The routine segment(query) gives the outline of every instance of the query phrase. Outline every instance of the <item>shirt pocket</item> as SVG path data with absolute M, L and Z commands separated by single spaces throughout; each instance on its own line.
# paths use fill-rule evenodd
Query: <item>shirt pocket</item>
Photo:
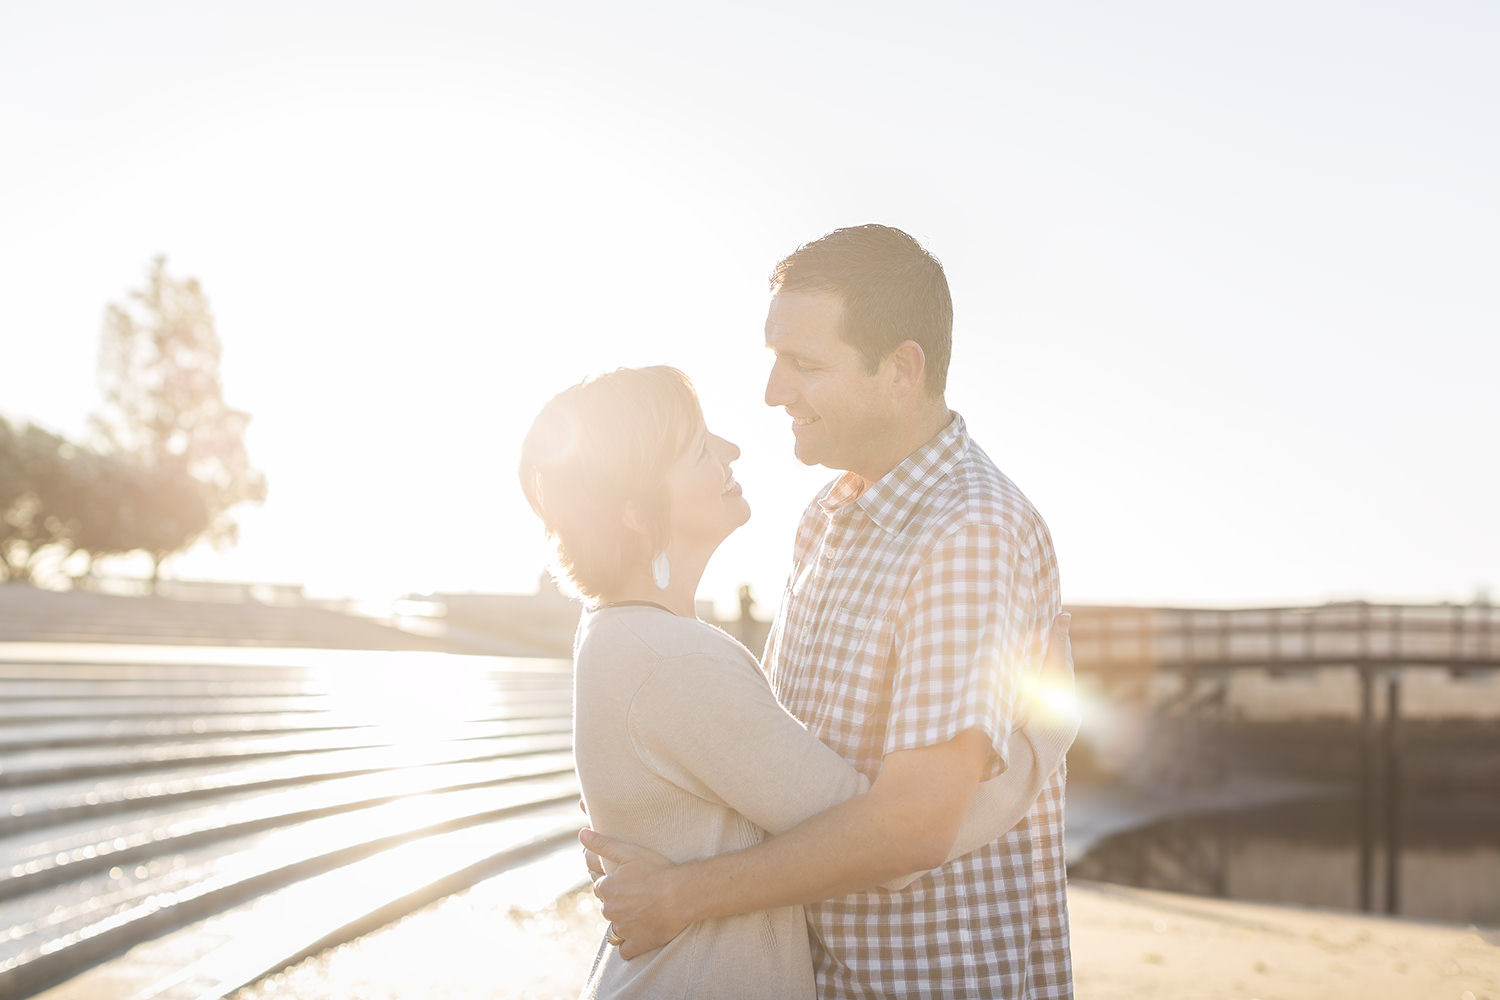
M 842 649 L 852 651 L 869 651 L 872 640 L 876 640 L 881 627 L 885 620 L 885 614 L 862 608 L 840 605 L 835 607 L 829 621 L 829 629 L 832 642 Z

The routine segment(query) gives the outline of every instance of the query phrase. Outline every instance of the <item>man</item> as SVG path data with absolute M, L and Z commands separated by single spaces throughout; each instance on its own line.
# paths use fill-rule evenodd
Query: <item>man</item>
M 1063 769 L 1054 774 L 1023 823 L 982 849 L 943 864 L 977 784 L 1002 769 L 1023 702 L 1022 686 L 1061 603 L 1056 563 L 1048 530 L 1035 509 L 968 436 L 965 424 L 944 402 L 952 324 L 952 301 L 940 263 L 904 232 L 880 225 L 841 229 L 800 248 L 776 266 L 764 340 L 775 357 L 764 400 L 791 416 L 797 458 L 843 472 L 809 506 L 799 527 L 788 585 L 762 661 L 777 697 L 790 712 L 874 780 L 870 791 L 750 850 L 667 868 L 595 834 L 585 842 L 623 866 L 595 885 L 627 958 L 658 946 L 692 921 L 801 901 L 806 907 L 820 997 L 1058 998 L 1072 996 L 1062 830 Z M 901 872 L 934 869 L 900 892 L 855 891 Z M 837 829 L 838 851 L 811 850 Z

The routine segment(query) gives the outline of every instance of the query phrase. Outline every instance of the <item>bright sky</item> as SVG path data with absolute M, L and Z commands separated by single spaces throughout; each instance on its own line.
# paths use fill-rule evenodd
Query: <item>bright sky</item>
M 736 471 L 756 514 L 711 563 L 703 590 L 727 609 L 746 580 L 768 613 L 778 598 L 797 514 L 828 473 L 795 463 L 787 417 L 763 406 L 765 277 L 781 255 L 835 227 L 875 221 L 909 230 L 946 263 L 957 311 L 949 402 L 1051 524 L 1070 602 L 1255 603 L 1355 597 L 1465 600 L 1500 583 L 1497 374 L 1500 370 L 1500 6 L 1488 2 L 1020 3 L 498 3 L 437 2 L 61 3 L 0 6 L 0 413 L 78 434 L 98 400 L 94 365 L 105 306 L 141 284 L 154 254 L 202 283 L 216 312 L 228 402 L 253 414 L 250 453 L 271 483 L 267 505 L 244 513 L 239 548 L 179 558 L 175 575 L 305 583 L 313 593 L 376 595 L 434 589 L 530 592 L 545 550 L 513 475 L 519 440 L 543 401 L 587 373 L 624 364 L 674 363 L 697 381 L 712 427 L 743 447 Z

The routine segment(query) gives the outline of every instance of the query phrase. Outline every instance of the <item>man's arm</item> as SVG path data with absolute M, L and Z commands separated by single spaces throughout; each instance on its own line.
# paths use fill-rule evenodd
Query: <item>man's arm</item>
M 1005 772 L 978 785 L 945 861 L 951 861 L 993 841 L 1013 828 L 1031 809 L 1042 788 L 1060 766 L 1078 731 L 1080 720 L 1075 692 L 1074 669 L 1069 632 L 1071 616 L 1065 612 L 1055 618 L 1046 642 L 1043 663 L 1037 676 L 1027 687 L 1025 721 L 1013 741 L 1011 760 Z M 881 888 L 900 890 L 922 874 L 920 870 L 879 882 Z M 606 873 L 594 852 L 584 849 L 591 878 L 596 881 Z M 634 876 L 643 877 L 646 871 L 655 870 L 646 863 L 649 853 L 634 856 Z M 619 876 L 603 890 L 607 895 L 628 892 L 622 885 L 628 876 Z M 627 845 L 604 839 L 617 847 L 614 856 Z M 589 830 L 588 840 L 601 836 Z M 862 889 L 875 880 L 869 879 Z
M 1055 617 L 1045 643 L 1042 663 L 1037 674 L 1024 683 L 1024 721 L 1011 740 L 1011 752 L 1005 772 L 979 784 L 946 859 L 950 862 L 992 842 L 1009 832 L 1028 815 L 1051 776 L 1060 769 L 1082 723 L 1075 691 L 1074 668 L 1069 632 L 1071 614 L 1064 612 Z M 924 873 L 919 872 L 880 883 L 882 888 L 900 890 Z
M 754 847 L 673 867 L 653 852 L 617 843 L 586 829 L 582 835 L 585 845 L 620 867 L 594 884 L 606 917 L 625 940 L 620 953 L 628 959 L 662 946 L 690 923 L 721 916 L 838 897 L 908 873 L 937 867 L 946 859 L 986 765 L 990 745 L 984 734 L 968 729 L 946 743 L 888 754 L 872 789 L 807 820 L 786 833 Z

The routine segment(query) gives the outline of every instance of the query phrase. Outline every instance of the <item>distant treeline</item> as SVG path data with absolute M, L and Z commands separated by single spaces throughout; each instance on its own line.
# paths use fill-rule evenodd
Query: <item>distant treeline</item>
M 104 406 L 92 416 L 90 441 L 72 441 L 34 424 L 0 419 L 0 580 L 57 583 L 90 568 L 101 557 L 140 552 L 152 558 L 154 580 L 163 559 L 204 539 L 220 545 L 234 541 L 235 526 L 228 513 L 241 502 L 261 502 L 266 494 L 265 478 L 251 466 L 243 441 L 250 416 L 225 405 L 219 373 L 220 347 L 206 298 L 195 279 L 177 280 L 166 275 L 164 258 L 154 260 L 145 288 L 131 292 L 128 304 L 108 306 L 98 366 Z

